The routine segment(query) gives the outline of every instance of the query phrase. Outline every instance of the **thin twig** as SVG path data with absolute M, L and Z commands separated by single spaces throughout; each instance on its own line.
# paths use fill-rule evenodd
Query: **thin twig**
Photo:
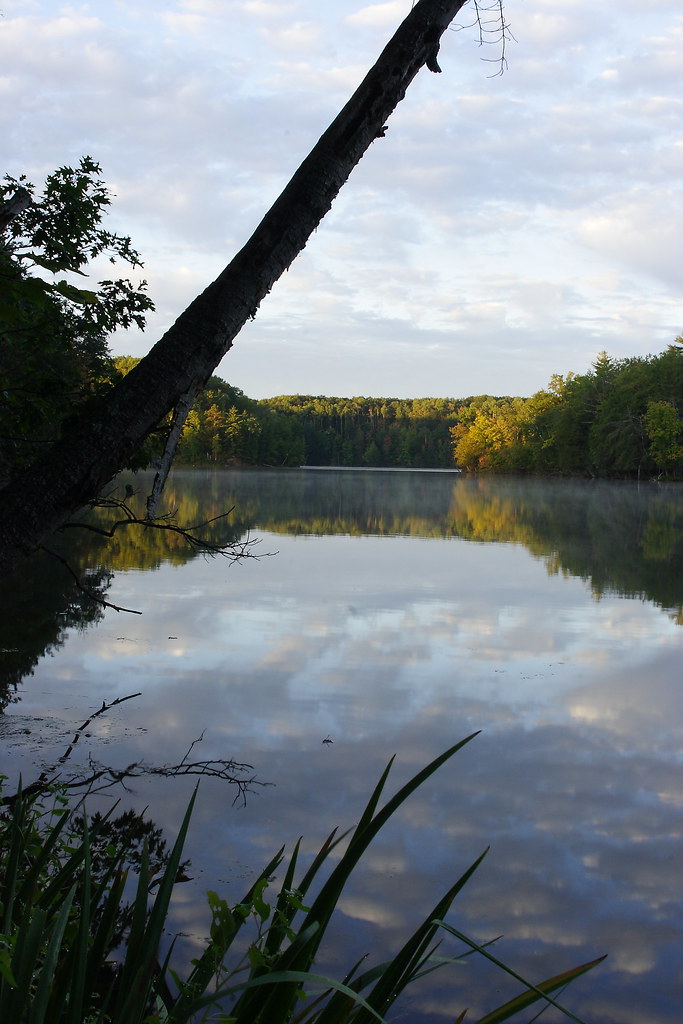
M 114 707 L 133 698 L 141 696 L 141 691 L 124 697 L 120 697 L 115 699 L 108 704 L 103 700 L 102 706 L 97 710 L 79 727 L 76 730 L 70 744 L 51 770 L 55 770 L 57 765 L 62 764 L 66 761 L 72 752 L 75 745 L 89 726 L 96 718 L 105 713 Z
M 219 554 L 234 560 L 240 560 L 247 557 L 262 557 L 248 551 L 258 542 L 249 538 L 221 544 L 196 536 L 196 531 L 209 527 L 232 514 L 235 506 L 216 516 L 187 527 L 181 527 L 173 521 L 177 512 L 173 511 L 152 518 L 146 517 L 138 517 L 126 502 L 122 500 L 106 497 L 90 501 L 90 508 L 119 509 L 126 518 L 115 520 L 107 529 L 81 520 L 73 520 L 64 524 L 60 529 L 83 529 L 111 539 L 120 528 L 132 526 L 172 532 L 179 535 L 193 548 L 207 554 Z
M 118 612 L 123 612 L 141 615 L 141 611 L 116 605 L 97 594 L 85 585 L 73 568 L 65 558 L 53 550 L 41 544 L 39 549 L 58 560 L 66 569 L 72 577 L 78 589 L 92 600 L 101 605 L 112 609 Z
M 181 767 L 185 763 L 187 758 L 196 744 L 203 741 L 204 736 L 206 730 L 204 729 L 198 738 L 194 739 L 180 763 Z
M 117 698 L 108 703 L 106 701 L 78 727 L 65 751 L 52 765 L 45 767 L 34 782 L 22 788 L 22 796 L 29 796 L 43 792 L 58 783 L 66 790 L 85 790 L 89 793 L 103 792 L 115 786 L 121 786 L 127 791 L 126 781 L 148 775 L 167 777 L 191 775 L 219 778 L 238 788 L 233 804 L 240 800 L 245 806 L 247 793 L 253 792 L 253 787 L 271 785 L 260 780 L 252 774 L 245 778 L 245 773 L 254 771 L 252 764 L 237 762 L 231 759 L 212 759 L 187 761 L 191 751 L 204 737 L 206 729 L 191 743 L 179 764 L 149 765 L 143 761 L 133 762 L 121 770 L 98 762 L 89 755 L 87 769 L 75 770 L 71 777 L 64 779 L 60 771 L 73 753 L 74 748 L 94 720 L 118 705 L 142 695 L 136 693 Z M 0 797 L 0 806 L 11 806 L 18 797 L 17 793 Z
M 508 23 L 505 18 L 504 9 L 504 0 L 473 0 L 474 19 L 465 25 L 454 25 L 449 31 L 461 31 L 476 25 L 478 30 L 480 46 L 487 45 L 498 45 L 500 49 L 499 55 L 494 58 L 481 57 L 482 61 L 499 64 L 499 69 L 495 75 L 488 77 L 497 77 L 503 75 L 508 66 L 506 52 L 508 43 L 515 38 Z
M 64 764 L 71 755 L 75 746 L 91 723 L 98 717 L 107 712 L 112 708 L 122 703 L 141 695 L 141 693 L 137 693 L 117 698 L 108 703 L 103 700 L 102 706 L 86 719 L 76 730 L 69 744 L 62 755 L 51 765 L 43 769 L 37 780 L 26 787 L 22 787 L 22 795 L 27 795 L 44 790 L 58 778 L 58 766 Z M 7 805 L 12 803 L 16 800 L 17 794 L 0 798 L 0 805 Z
M 196 531 L 209 527 L 232 514 L 234 506 L 221 514 L 188 527 L 182 527 L 173 522 L 177 511 L 171 511 L 155 518 L 139 518 L 125 501 L 109 497 L 104 497 L 91 501 L 90 508 L 119 509 L 125 518 L 117 519 L 107 528 L 83 521 L 68 521 L 61 529 L 85 529 L 111 540 L 119 528 L 134 526 L 174 533 L 182 537 L 193 550 L 206 555 L 221 555 L 235 562 L 248 558 L 260 558 L 271 552 L 255 554 L 252 550 L 260 541 L 251 538 L 248 531 L 243 539 L 223 544 L 216 543 L 197 536 Z M 62 563 L 72 577 L 79 590 L 96 603 L 116 611 L 141 615 L 141 611 L 116 605 L 99 595 L 84 584 L 78 574 L 66 559 L 52 549 L 42 545 L 41 549 Z

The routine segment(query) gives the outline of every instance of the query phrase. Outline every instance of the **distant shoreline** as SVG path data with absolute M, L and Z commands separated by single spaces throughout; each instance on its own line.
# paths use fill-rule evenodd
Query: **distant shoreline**
M 316 465 L 302 465 L 296 468 L 307 470 L 324 470 L 345 471 L 368 472 L 382 472 L 386 473 L 395 472 L 415 472 L 426 473 L 459 474 L 463 471 L 458 467 L 448 468 L 414 467 L 383 467 L 359 466 Z

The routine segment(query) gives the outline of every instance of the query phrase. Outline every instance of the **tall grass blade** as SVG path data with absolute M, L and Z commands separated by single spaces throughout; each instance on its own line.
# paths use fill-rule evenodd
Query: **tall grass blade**
M 273 920 L 268 930 L 264 947 L 264 952 L 267 957 L 272 956 L 279 951 L 286 940 L 288 931 L 296 912 L 296 906 L 290 896 L 294 889 L 294 877 L 302 838 L 298 838 L 288 864 L 273 912 Z
M 351 874 L 376 835 L 413 792 L 478 733 L 474 733 L 443 752 L 379 807 L 394 759 L 390 760 L 373 790 L 354 829 L 339 835 L 336 829 L 326 838 L 298 885 L 295 881 L 302 843 L 297 841 L 272 908 L 263 895 L 268 882 L 283 860 L 284 847 L 274 855 L 240 902 L 231 907 L 215 893 L 208 894 L 212 918 L 210 939 L 184 981 L 170 967 L 173 943 L 160 965 L 159 950 L 197 792 L 193 793 L 154 897 L 148 850 L 144 845 L 132 909 L 125 903 L 127 850 L 93 867 L 93 840 L 114 809 L 101 819 L 102 825 L 81 828 L 56 794 L 56 807 L 46 811 L 33 794 L 28 800 L 20 790 L 6 821 L 0 821 L 0 921 L 9 939 L 0 974 L 0 1021 L 21 1024 L 188 1024 L 209 1018 L 232 1024 L 373 1024 L 380 1022 L 408 985 L 438 969 L 478 953 L 525 986 L 522 993 L 479 1020 L 478 1024 L 500 1024 L 540 1001 L 552 1006 L 578 1024 L 582 1023 L 551 995 L 601 962 L 604 957 L 532 985 L 475 942 L 444 921 L 453 902 L 485 857 L 487 850 L 450 887 L 393 958 L 359 973 L 363 956 L 340 982 L 314 972 L 313 965 L 328 925 Z M 455 957 L 436 956 L 438 929 L 459 939 L 468 948 Z M 308 909 L 303 901 L 334 849 L 348 836 L 348 845 L 328 871 Z M 121 925 L 128 931 L 120 972 L 106 973 Z M 246 923 L 257 928 L 255 941 L 242 942 L 228 965 L 227 957 Z
M 322 888 L 304 921 L 304 925 L 314 920 L 320 921 L 324 930 L 336 905 L 339 896 L 353 869 L 368 846 L 388 820 L 413 792 L 458 751 L 476 736 L 478 732 L 472 734 L 448 749 L 414 776 L 373 816 L 368 815 L 367 808 L 362 816 L 345 853 Z M 375 789 L 368 806 L 375 808 L 393 759 L 382 776 L 381 783 Z
M 487 951 L 483 945 L 475 943 L 465 935 L 443 921 L 438 921 L 439 926 L 479 953 L 526 987 L 527 991 L 479 1020 L 475 1024 L 497 1024 L 501 1021 L 508 1020 L 512 1013 L 516 1012 L 542 999 L 557 1009 L 567 1017 L 579 1024 L 586 1024 L 551 997 L 549 993 L 558 989 L 595 967 L 604 960 L 604 956 L 579 966 L 536 985 L 531 983 Z M 516 1006 L 516 1009 L 510 1010 L 510 1006 Z
M 273 954 L 280 949 L 298 909 L 297 904 L 298 900 L 291 898 L 295 890 L 302 901 L 323 864 L 331 852 L 344 840 L 351 830 L 347 830 L 337 837 L 338 828 L 334 828 L 326 838 L 305 874 L 295 887 L 294 882 L 295 869 L 301 840 L 298 841 L 292 855 L 276 903 L 274 925 L 269 930 L 265 947 L 266 954 Z
M 481 864 L 488 852 L 488 847 L 469 867 L 446 893 L 399 953 L 392 961 L 387 970 L 368 997 L 368 1001 L 375 1007 L 385 1012 L 392 1002 L 416 976 L 426 962 L 423 953 L 427 944 L 431 942 L 438 927 L 434 920 L 443 917 L 449 910 L 454 900 Z
M 372 820 L 392 767 L 394 763 L 396 755 L 392 755 L 375 787 L 358 822 L 354 831 L 354 835 L 349 845 L 352 845 L 357 836 L 363 833 Z
M 455 898 L 478 868 L 488 852 L 486 849 L 470 866 L 444 895 L 400 950 L 386 966 L 371 992 L 366 997 L 367 1002 L 376 1012 L 385 1013 L 409 984 L 421 973 L 431 954 L 426 954 L 426 949 L 431 943 L 438 928 L 436 920 L 442 918 L 449 910 Z M 332 1024 L 340 1018 L 336 1016 L 335 996 L 321 1014 L 318 1024 Z M 354 1024 L 369 1024 L 367 1013 L 358 1009 L 354 1014 Z
M 602 956 L 594 960 L 564 972 L 535 986 L 528 992 L 522 994 L 491 1013 L 480 1019 L 476 1024 L 497 1024 L 509 1020 L 512 1016 L 536 1002 L 541 998 L 555 1006 L 560 1005 L 549 998 L 549 993 L 563 987 L 602 962 L 606 957 Z M 571 1019 L 578 1021 L 582 1024 L 579 1019 L 565 1009 L 560 1007 L 561 1011 Z
M 378 811 L 377 806 L 392 764 L 393 758 L 383 773 L 368 802 L 346 850 L 322 887 L 300 926 L 302 930 L 315 923 L 320 927 L 314 938 L 300 953 L 296 961 L 291 963 L 291 970 L 306 971 L 310 968 L 341 894 L 353 869 L 371 842 L 386 822 L 414 791 L 479 733 L 473 733 L 445 751 L 414 776 Z M 273 1017 L 268 1019 L 267 1024 L 282 1024 L 290 1018 L 298 992 L 294 988 L 287 997 L 285 991 Z M 277 960 L 272 966 L 272 970 L 279 970 L 281 964 Z
M 4 1020 L 12 1021 L 22 1019 L 22 1014 L 30 1007 L 32 979 L 39 960 L 45 931 L 47 916 L 41 908 L 26 915 L 17 933 L 11 963 L 11 969 L 17 986 L 5 991 L 2 1006 Z
M 263 977 L 270 977 L 273 973 L 292 976 L 298 972 L 298 963 L 309 962 L 310 950 L 314 943 L 320 929 L 317 922 L 313 922 L 300 929 L 294 940 L 288 948 L 284 949 L 267 970 L 257 967 L 251 971 L 243 994 L 234 1006 L 232 1014 L 238 1024 L 253 1024 L 257 1021 L 262 1021 L 266 1024 L 275 1024 L 290 1020 L 286 1008 L 294 1004 L 300 991 L 300 985 L 292 980 L 279 986 L 275 991 L 257 989 L 253 983 Z
M 54 925 L 45 955 L 41 971 L 38 977 L 35 995 L 26 1024 L 42 1024 L 45 1020 L 55 972 L 64 934 L 69 917 L 77 886 L 74 884 L 63 903 Z
M 122 1024 L 133 1024 L 145 1018 L 153 979 L 158 966 L 158 951 L 172 893 L 178 872 L 190 820 L 197 794 L 196 787 L 186 811 L 177 837 L 165 868 L 150 914 L 147 914 L 147 893 L 149 886 L 149 869 L 146 856 L 144 856 L 127 949 L 121 980 L 116 1020 L 120 1020 Z
M 25 811 L 20 777 L 18 795 L 12 813 L 10 831 L 10 841 L 5 870 L 0 891 L 3 909 L 2 930 L 3 934 L 10 934 L 12 926 L 16 893 L 19 878 L 19 866 L 24 846 Z
M 177 999 L 173 1001 L 171 1020 L 176 1021 L 185 1020 L 190 1011 L 188 1007 L 193 1006 L 197 995 L 205 992 L 217 970 L 223 962 L 232 944 L 245 923 L 248 916 L 232 912 L 231 916 L 234 929 L 230 935 L 220 934 L 212 937 L 208 945 L 195 964 Z M 260 873 L 255 881 L 237 906 L 247 908 L 251 907 L 254 895 L 260 883 L 271 876 L 282 860 L 285 847 L 281 847 Z
M 88 962 L 89 938 L 92 926 L 92 906 L 93 902 L 90 849 L 87 822 L 84 821 L 83 832 L 84 858 L 80 910 L 76 941 L 64 965 L 64 973 L 68 972 L 68 986 L 63 983 L 57 987 L 57 993 L 68 997 L 68 1006 L 64 1024 L 81 1024 L 83 1013 Z M 53 1020 L 58 1016 L 53 1010 Z
M 83 843 L 79 843 L 66 860 L 62 860 L 60 869 L 50 877 L 40 896 L 40 905 L 49 908 L 56 900 L 58 903 L 85 859 Z M 46 864 L 56 859 L 54 855 L 58 838 L 69 822 L 70 812 L 65 808 L 59 815 L 58 821 L 51 822 L 46 832 L 41 832 L 41 851 L 25 881 L 25 887 L 31 886 L 37 877 L 41 877 Z M 118 805 L 118 802 L 102 817 L 100 823 L 90 830 L 90 840 L 96 836 Z
M 373 1020 L 385 1024 L 384 1018 L 365 1003 L 364 999 L 351 988 L 336 980 L 310 971 L 300 971 L 287 970 L 273 972 L 249 979 L 238 985 L 228 986 L 195 1002 L 192 1011 L 197 1012 L 202 1008 L 214 1005 L 232 995 L 261 988 L 275 987 L 275 1001 L 279 990 L 293 986 L 298 990 L 304 985 L 317 989 L 338 991 L 345 994 L 361 1007 L 367 1008 Z M 256 1016 L 246 1016 L 241 1012 L 237 1014 L 235 1008 L 225 1014 L 231 1024 L 272 1024 L 277 1018 L 265 1015 L 258 1009 Z M 174 1016 L 170 1020 L 176 1021 Z M 263 1000 L 262 1005 L 267 1005 Z
M 97 926 L 91 931 L 87 962 L 87 972 L 84 989 L 92 997 L 96 995 L 101 999 L 103 1010 L 107 1008 L 113 996 L 114 977 L 108 991 L 103 991 L 102 969 L 106 966 L 111 950 L 119 913 L 123 903 L 126 881 L 129 873 L 122 868 L 121 859 L 115 866 L 112 877 L 108 878 L 103 903 L 100 895 L 98 902 L 101 906 Z

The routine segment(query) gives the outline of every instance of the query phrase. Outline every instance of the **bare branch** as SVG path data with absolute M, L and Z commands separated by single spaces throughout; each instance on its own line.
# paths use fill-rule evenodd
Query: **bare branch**
M 141 696 L 140 692 L 117 698 L 107 704 L 104 700 L 100 708 L 87 718 L 76 731 L 70 745 L 59 759 L 57 764 L 63 764 L 69 757 L 74 747 L 86 730 L 95 719 L 117 706 L 127 701 L 135 698 Z
M 186 760 L 192 751 L 195 745 L 203 741 L 204 735 L 206 730 L 203 730 L 199 737 L 194 740 L 193 741 L 187 751 L 180 763 L 181 766 L 185 764 Z
M 39 549 L 58 560 L 62 564 L 73 579 L 78 589 L 90 599 L 104 607 L 110 608 L 118 612 L 123 612 L 140 615 L 143 613 L 137 610 L 115 605 L 99 595 L 84 584 L 78 574 L 64 557 L 42 544 Z
M 104 700 L 102 706 L 86 719 L 76 730 L 70 743 L 58 760 L 49 767 L 45 767 L 35 782 L 26 787 L 22 787 L 22 795 L 27 795 L 44 790 L 54 781 L 59 766 L 65 763 L 71 755 L 75 746 L 93 721 L 100 716 L 116 706 L 141 695 L 140 692 L 123 697 L 117 698 L 107 704 Z M 16 799 L 16 795 L 0 798 L 0 805 L 11 804 Z
M 474 16 L 473 20 L 466 24 L 452 26 L 451 31 L 461 31 L 466 28 L 477 27 L 480 46 L 487 45 L 494 45 L 499 47 L 499 53 L 497 57 L 493 58 L 482 57 L 482 61 L 499 64 L 499 69 L 493 77 L 503 75 L 508 66 L 506 52 L 508 43 L 515 38 L 505 17 L 503 0 L 473 0 Z
M 65 778 L 62 771 L 78 743 L 94 720 L 119 705 L 142 694 L 136 693 L 105 702 L 78 727 L 63 754 L 51 765 L 44 768 L 34 782 L 22 788 L 22 796 L 30 796 L 45 791 L 57 783 L 67 790 L 88 793 L 99 793 L 119 785 L 127 791 L 126 781 L 150 775 L 166 777 L 191 775 L 218 778 L 238 788 L 232 805 L 240 801 L 245 805 L 247 794 L 254 791 L 252 787 L 274 785 L 257 779 L 252 765 L 231 759 L 215 758 L 192 761 L 187 761 L 195 745 L 203 740 L 205 730 L 191 743 L 181 761 L 176 764 L 150 765 L 143 761 L 134 762 L 122 769 L 117 769 L 99 762 L 89 755 L 87 768 L 75 769 Z M 0 806 L 11 806 L 18 797 L 17 793 L 0 797 Z
M 210 541 L 197 535 L 197 531 L 207 528 L 228 517 L 234 510 L 234 506 L 224 513 L 189 527 L 182 527 L 173 522 L 175 511 L 153 518 L 139 518 L 125 501 L 106 497 L 89 502 L 91 508 L 119 509 L 125 518 L 115 520 L 107 529 L 84 521 L 68 521 L 60 529 L 83 529 L 107 538 L 112 538 L 118 530 L 125 527 L 136 526 L 146 529 L 167 531 L 181 536 L 195 552 L 211 556 L 220 555 L 236 562 L 249 558 L 260 558 L 275 552 L 260 552 L 256 554 L 252 549 L 261 541 L 251 538 L 248 532 L 240 541 L 233 541 L 223 544 Z M 79 590 L 96 603 L 116 611 L 141 615 L 140 611 L 117 605 L 105 599 L 87 586 L 76 571 L 64 557 L 52 549 L 41 544 L 40 549 L 60 562 L 71 576 Z
M 253 786 L 263 787 L 275 784 L 259 780 L 254 774 L 246 775 L 247 772 L 253 772 L 253 766 L 230 759 L 209 759 L 192 762 L 182 761 L 178 764 L 150 765 L 144 761 L 134 762 L 122 769 L 115 769 L 90 758 L 88 772 L 77 775 L 62 784 L 66 789 L 85 790 L 89 793 L 98 793 L 120 785 L 128 792 L 127 782 L 133 779 L 151 775 L 164 777 L 185 776 L 197 776 L 217 778 L 237 787 L 237 792 L 233 800 L 233 805 L 239 801 L 245 806 L 247 794 L 254 791 Z M 54 782 L 60 779 L 56 775 Z
M 167 437 L 165 446 L 153 484 L 152 490 L 147 499 L 146 506 L 148 519 L 155 519 L 158 505 L 186 419 L 191 409 L 198 390 L 198 385 L 194 383 L 179 399 L 174 409 L 171 426 Z
M 160 516 L 139 518 L 125 501 L 106 496 L 89 502 L 89 508 L 119 509 L 125 518 L 115 520 L 108 528 L 100 527 L 86 521 L 74 520 L 66 522 L 60 529 L 83 529 L 111 539 L 118 530 L 124 527 L 137 526 L 142 528 L 172 532 L 180 536 L 193 548 L 202 553 L 214 555 L 218 554 L 236 561 L 249 557 L 258 558 L 263 556 L 254 554 L 250 551 L 258 542 L 247 535 L 246 539 L 220 544 L 197 536 L 197 531 L 207 528 L 231 515 L 234 510 L 234 506 L 219 515 L 187 527 L 183 527 L 174 522 L 176 511 L 171 511 Z

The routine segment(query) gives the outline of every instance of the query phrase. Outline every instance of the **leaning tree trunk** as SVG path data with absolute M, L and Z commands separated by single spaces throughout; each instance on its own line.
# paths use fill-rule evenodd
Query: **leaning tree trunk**
M 0 569 L 10 569 L 36 548 L 110 481 L 164 416 L 175 407 L 181 397 L 204 385 L 247 320 L 255 315 L 261 301 L 303 248 L 354 168 L 373 141 L 383 136 L 385 123 L 423 65 L 438 72 L 437 57 L 441 36 L 467 0 L 418 0 L 362 83 L 311 151 L 241 251 L 210 286 L 193 301 L 161 339 L 112 392 L 75 416 L 47 456 L 35 462 L 0 491 Z

